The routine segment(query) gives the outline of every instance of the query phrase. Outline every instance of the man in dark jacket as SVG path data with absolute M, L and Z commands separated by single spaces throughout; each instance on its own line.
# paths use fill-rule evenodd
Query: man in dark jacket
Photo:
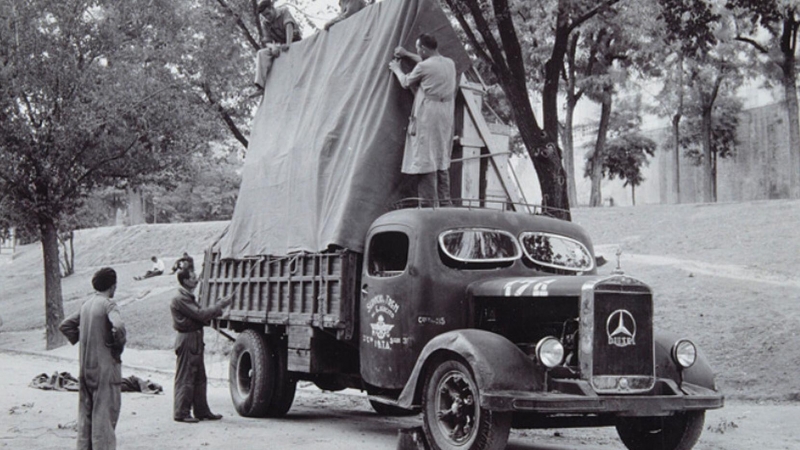
M 178 422 L 195 423 L 201 420 L 218 420 L 223 417 L 210 411 L 207 401 L 207 380 L 204 362 L 203 328 L 211 319 L 221 316 L 223 309 L 232 304 L 232 297 L 226 298 L 207 308 L 200 307 L 193 293 L 198 283 L 192 271 L 182 269 L 176 274 L 180 287 L 177 294 L 173 297 L 170 307 L 173 320 L 173 327 L 178 333 L 175 343 L 175 350 L 177 361 L 174 390 L 174 402 L 173 419 Z M 194 416 L 190 415 L 193 410 Z
M 114 450 L 116 446 L 115 428 L 119 418 L 121 403 L 120 387 L 121 381 L 121 356 L 126 340 L 126 331 L 117 306 L 113 299 L 117 284 L 116 272 L 109 267 L 98 270 L 93 276 L 92 284 L 96 292 L 93 297 L 83 303 L 80 309 L 65 319 L 60 325 L 59 329 L 73 345 L 80 341 L 79 356 L 79 396 L 78 431 L 77 450 Z

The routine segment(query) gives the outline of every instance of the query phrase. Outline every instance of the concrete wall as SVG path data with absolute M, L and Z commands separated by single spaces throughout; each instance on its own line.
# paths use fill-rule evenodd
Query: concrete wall
M 788 198 L 790 194 L 790 174 L 789 133 L 785 105 L 781 102 L 745 110 L 741 113 L 738 134 L 739 143 L 733 156 L 718 161 L 717 189 L 718 202 L 725 202 Z M 642 132 L 659 144 L 659 148 L 647 167 L 642 168 L 645 180 L 636 190 L 636 204 L 678 203 L 678 198 L 675 183 L 675 167 L 670 128 L 659 128 Z M 579 205 L 588 205 L 591 191 L 591 181 L 583 176 L 586 154 L 592 151 L 596 138 L 597 124 L 577 126 L 574 131 L 575 147 L 575 178 Z M 680 157 L 680 203 L 702 203 L 702 168 L 693 164 L 688 158 Z M 513 157 L 512 163 L 530 202 L 541 203 L 541 195 L 536 175 L 529 158 Z M 631 189 L 618 180 L 603 180 L 601 190 L 605 205 L 612 197 L 615 205 L 628 206 L 632 204 Z

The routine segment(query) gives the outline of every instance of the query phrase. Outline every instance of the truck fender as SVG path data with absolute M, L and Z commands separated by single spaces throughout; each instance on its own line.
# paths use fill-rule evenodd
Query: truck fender
M 543 368 L 539 366 L 513 343 L 501 335 L 482 330 L 472 329 L 462 329 L 447 332 L 437 336 L 429 341 L 423 349 L 408 380 L 397 401 L 398 406 L 409 409 L 421 403 L 425 375 L 429 367 L 442 357 L 460 357 L 468 364 L 475 378 L 475 381 L 481 393 L 500 391 L 521 391 L 530 392 L 541 391 L 543 387 L 544 373 Z
M 683 385 L 686 383 L 716 391 L 714 373 L 707 359 L 697 344 L 697 358 L 694 364 L 687 369 L 681 370 L 674 361 L 671 355 L 672 346 L 681 338 L 678 335 L 667 332 L 656 332 L 655 338 L 656 375 L 660 378 L 668 378 L 674 380 L 688 395 L 694 391 L 690 386 Z

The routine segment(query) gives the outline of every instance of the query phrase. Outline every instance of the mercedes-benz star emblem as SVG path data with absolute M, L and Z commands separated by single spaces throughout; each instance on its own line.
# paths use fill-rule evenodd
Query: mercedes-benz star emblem
M 611 313 L 608 317 L 606 327 L 609 345 L 623 347 L 635 345 L 636 324 L 632 314 L 628 310 L 620 309 Z

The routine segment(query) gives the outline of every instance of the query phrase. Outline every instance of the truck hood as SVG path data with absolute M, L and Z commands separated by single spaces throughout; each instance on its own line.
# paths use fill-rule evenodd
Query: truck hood
M 583 286 L 587 283 L 591 283 L 604 278 L 608 276 L 589 275 L 591 276 L 563 276 L 541 277 L 506 277 L 480 281 L 470 284 L 467 289 L 468 296 L 477 297 L 540 297 L 557 296 L 561 297 L 570 296 L 580 296 Z

